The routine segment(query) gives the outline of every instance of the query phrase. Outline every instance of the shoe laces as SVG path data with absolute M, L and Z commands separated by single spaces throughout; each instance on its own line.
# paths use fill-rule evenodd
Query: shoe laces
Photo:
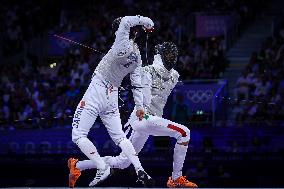
M 181 184 L 188 183 L 189 182 L 186 178 L 186 176 L 183 176 L 179 177 L 180 178 L 176 181 Z

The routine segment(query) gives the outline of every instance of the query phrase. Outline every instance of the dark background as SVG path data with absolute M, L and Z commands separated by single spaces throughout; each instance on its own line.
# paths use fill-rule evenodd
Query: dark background
M 155 32 L 149 36 L 148 49 L 145 48 L 146 37 L 142 34 L 138 41 L 144 65 L 152 62 L 154 45 L 163 41 L 174 41 L 179 47 L 179 59 L 176 68 L 182 76 L 179 88 L 170 96 L 165 112 L 165 117 L 187 126 L 191 131 L 191 139 L 183 171 L 186 176 L 201 187 L 284 187 L 283 160 L 284 72 L 284 41 L 283 2 L 275 0 L 270 2 L 253 0 L 243 1 L 232 0 L 148 1 L 67 1 L 29 0 L 25 1 L 3 0 L 0 7 L 0 151 L 0 164 L 1 170 L 0 187 L 63 187 L 68 185 L 68 174 L 67 161 L 69 157 L 85 159 L 71 140 L 71 126 L 73 112 L 90 81 L 91 76 L 102 55 L 76 45 L 71 45 L 53 37 L 53 34 L 60 34 L 81 42 L 103 52 L 107 52 L 113 41 L 111 30 L 112 21 L 119 16 L 132 15 L 141 15 L 150 17 L 155 22 Z M 139 157 L 146 170 L 156 181 L 158 187 L 166 187 L 166 181 L 171 174 L 173 147 L 174 141 L 165 137 L 156 137 L 149 140 Z M 220 90 L 219 96 L 211 97 L 209 102 L 217 102 L 217 109 L 212 108 L 193 110 L 193 106 L 188 104 L 190 98 L 183 89 L 197 83 L 201 86 L 226 81 L 225 87 Z M 99 119 L 89 136 L 96 143 L 101 155 L 118 155 L 120 151 L 110 140 L 106 131 Z M 113 176 L 100 185 L 110 187 L 128 186 L 141 187 L 137 182 L 133 166 L 123 170 L 117 170 Z M 121 90 L 120 110 L 123 124 L 133 109 L 132 93 L 129 89 L 129 78 L 123 81 L 124 92 Z M 228 18 L 224 25 L 217 21 L 201 21 L 201 29 L 211 24 L 215 28 L 201 36 L 197 31 L 198 25 L 197 16 L 206 15 L 209 19 L 218 16 L 222 19 Z M 86 187 L 95 175 L 95 170 L 84 171 L 78 182 L 78 186 Z

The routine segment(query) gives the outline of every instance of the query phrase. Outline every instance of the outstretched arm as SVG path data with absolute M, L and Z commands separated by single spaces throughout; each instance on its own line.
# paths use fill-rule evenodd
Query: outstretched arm
M 144 105 L 146 109 L 147 108 L 150 106 L 152 97 L 151 91 L 152 85 L 152 75 L 150 71 L 151 67 L 147 66 L 143 68 L 142 77 L 143 94 Z
M 141 16 L 126 16 L 122 18 L 118 29 L 115 34 L 116 34 L 116 38 L 115 41 L 118 42 L 124 40 L 129 40 L 130 28 L 139 25 L 146 27 L 144 28 L 150 29 L 154 27 L 154 23 L 153 22 L 150 18 Z
M 141 66 L 138 66 L 130 75 L 131 83 L 132 87 L 132 91 L 134 100 L 136 107 L 136 114 L 139 119 L 142 120 L 144 116 L 143 96 L 142 89 L 141 74 Z

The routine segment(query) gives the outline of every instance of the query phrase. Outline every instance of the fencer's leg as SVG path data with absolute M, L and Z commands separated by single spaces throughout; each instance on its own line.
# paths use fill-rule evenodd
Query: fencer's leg
M 118 156 L 114 156 L 116 157 L 110 156 L 108 156 L 102 157 L 105 163 L 111 167 L 112 168 L 124 169 L 130 166 L 131 163 L 126 156 L 122 153 Z M 85 160 L 81 161 L 78 161 L 75 167 L 81 171 L 83 171 L 89 169 L 95 169 L 97 168 L 93 161 L 89 160 Z
M 107 166 L 98 153 L 96 148 L 93 144 L 87 137 L 87 135 L 90 129 L 95 121 L 97 117 L 97 114 L 92 106 L 90 106 L 89 102 L 84 99 L 85 100 L 81 101 L 79 105 L 78 105 L 73 118 L 72 129 L 72 141 L 77 144 L 80 149 L 92 162 L 97 168 L 104 170 L 109 169 L 109 166 Z M 80 169 L 77 168 L 78 159 L 70 158 L 68 161 L 68 166 L 70 171 L 69 178 L 69 187 L 75 187 L 76 182 L 79 177 L 80 177 L 81 173 Z M 85 92 L 85 97 L 88 97 L 89 92 Z
M 113 168 L 125 169 L 125 168 L 129 167 L 129 166 L 131 163 L 125 154 L 122 151 L 119 156 L 111 157 L 110 156 L 104 157 L 105 162 Z M 149 136 L 150 135 L 140 133 L 134 130 L 133 130 L 129 139 L 133 146 L 137 154 L 141 151 Z
M 175 145 L 173 159 L 173 170 L 172 175 L 173 181 L 181 176 L 182 176 L 182 172 L 183 166 L 187 151 L 189 142 L 185 142 L 179 143 L 178 141 Z
M 195 187 L 193 188 L 199 187 L 194 183 L 189 181 L 184 177 L 182 175 L 182 170 L 190 138 L 190 132 L 188 128 L 182 125 L 162 118 L 157 116 L 150 116 L 149 120 L 148 118 L 149 123 L 147 129 L 148 127 L 148 132 L 150 135 L 157 136 L 168 136 L 173 137 L 177 139 L 177 142 L 175 146 L 173 158 L 173 170 L 172 175 L 167 182 L 167 186 L 171 188 L 181 187 L 182 188 Z
M 196 188 L 198 187 L 197 184 L 193 183 L 186 179 L 186 177 L 182 176 L 182 172 L 183 166 L 187 151 L 189 141 L 184 141 L 188 139 L 184 138 L 182 138 L 177 141 L 177 142 L 174 149 L 173 162 L 173 168 L 172 177 L 169 178 L 167 182 L 167 186 L 171 188 L 173 188 L 177 186 L 183 188 Z
M 97 113 L 89 109 L 87 105 L 83 108 L 83 111 L 81 107 L 77 108 L 73 121 L 72 140 L 76 143 L 81 150 L 94 164 L 97 169 L 96 175 L 92 182 L 88 185 L 90 186 L 94 186 L 106 179 L 111 173 L 110 166 L 107 165 L 100 156 L 98 152 L 96 147 L 94 145 L 87 137 L 87 135 L 90 129 L 95 121 L 97 117 Z
M 153 179 L 145 172 L 139 160 L 138 155 L 135 150 L 131 142 L 126 137 L 124 132 L 123 132 L 119 113 L 117 108 L 117 111 L 113 111 L 113 113 L 111 114 L 106 114 L 100 115 L 102 120 L 106 126 L 107 129 L 109 134 L 114 142 L 122 149 L 122 151 L 129 160 L 134 166 L 138 177 L 138 181 L 141 181 L 144 185 L 146 187 L 153 187 L 155 183 Z
M 85 160 L 81 161 L 78 161 L 76 164 L 76 168 L 80 170 L 81 171 L 83 171 L 89 169 L 95 169 L 97 168 L 93 161 L 91 160 Z M 102 157 L 103 159 L 105 158 L 103 157 Z
M 126 156 L 122 153 L 118 156 L 114 156 L 116 157 L 110 156 L 108 156 L 102 157 L 106 164 L 110 166 L 112 168 L 124 169 L 130 166 L 131 163 Z M 89 169 L 96 169 L 96 166 L 93 161 L 89 160 L 84 160 L 82 161 L 78 161 L 76 164 L 76 168 L 82 171 Z
M 124 153 L 120 153 L 120 155 L 118 156 L 113 157 L 111 156 L 102 157 L 105 162 L 112 168 L 115 168 L 124 169 L 130 166 L 131 163 L 127 157 Z M 136 152 L 138 153 L 141 151 L 149 136 L 147 134 L 143 134 L 133 130 L 129 139 L 133 145 Z M 81 161 L 78 161 L 76 164 L 76 168 L 80 170 L 81 171 L 83 171 L 87 169 L 93 169 L 97 168 L 95 164 L 90 160 L 85 160 Z
M 136 152 L 136 153 L 140 153 L 140 152 L 144 146 L 149 136 L 147 133 L 147 125 L 145 124 L 137 123 L 140 125 L 133 125 L 133 127 L 139 127 L 141 131 L 144 128 L 145 133 L 140 133 L 134 130 L 133 129 L 129 139 L 133 146 Z M 105 162 L 112 168 L 115 168 L 124 169 L 130 166 L 131 163 L 127 157 L 124 153 L 120 153 L 120 155 L 118 156 L 113 157 L 111 156 L 102 157 Z M 77 168 L 81 171 L 88 169 L 92 169 L 96 168 L 96 165 L 90 160 L 84 160 L 82 161 L 78 161 L 76 165 L 76 169 Z
M 182 170 L 188 147 L 188 145 L 190 138 L 190 130 L 186 127 L 183 125 L 172 122 L 168 122 L 167 125 L 167 127 L 172 134 L 177 140 L 176 144 L 175 145 L 173 159 L 173 169 L 172 176 L 173 180 L 175 180 L 180 177 L 182 176 Z
M 140 133 L 134 130 L 133 130 L 129 139 L 133 145 L 135 149 L 136 152 L 139 153 L 140 153 L 140 152 L 143 148 L 145 144 L 149 137 L 149 135 L 148 134 Z
M 94 145 L 87 137 L 88 133 L 90 129 L 94 123 L 98 115 L 88 108 L 88 105 L 83 106 L 85 107 L 78 106 L 75 112 L 72 125 L 72 141 L 77 144 L 80 149 L 89 159 L 93 161 L 97 168 L 103 170 L 107 167 L 105 163 L 98 153 L 97 149 Z
M 190 130 L 186 127 L 182 125 L 160 117 L 156 116 L 150 116 L 148 120 L 149 122 L 148 131 L 147 131 L 150 135 L 159 136 L 168 136 L 173 137 L 177 139 L 177 142 L 174 149 L 173 162 L 173 170 L 172 175 L 173 179 L 175 179 L 181 176 L 182 176 L 182 170 L 184 161 L 186 156 L 188 145 L 188 143 L 190 139 Z
M 119 111 L 118 113 L 118 109 L 115 109 L 112 113 L 108 113 L 102 114 L 100 116 L 103 122 L 107 129 L 110 136 L 115 143 L 116 144 L 122 149 L 122 151 L 129 160 L 134 166 L 136 170 L 143 170 L 143 168 L 141 164 L 134 148 L 130 141 L 126 138 L 125 134 L 122 129 L 121 121 Z
M 140 124 L 144 122 L 135 121 L 134 124 L 132 122 L 133 127 L 137 132 L 142 133 L 147 133 L 148 135 L 159 136 L 166 136 L 173 137 L 177 139 L 177 143 L 174 150 L 174 155 L 173 170 L 172 177 L 170 177 L 168 183 L 167 181 L 167 186 L 170 187 L 197 187 L 197 185 L 185 179 L 186 178 L 182 176 L 182 170 L 187 150 L 188 143 L 190 138 L 190 132 L 188 128 L 184 126 L 162 118 L 157 116 L 154 116 L 150 115 L 146 122 L 147 128 Z M 174 180 L 171 178 L 175 177 L 174 178 L 178 177 L 178 179 Z

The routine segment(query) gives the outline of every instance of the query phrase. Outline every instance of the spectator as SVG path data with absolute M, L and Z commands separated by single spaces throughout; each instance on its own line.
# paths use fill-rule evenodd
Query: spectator
M 3 24 L 0 29 L 1 39 L 1 44 L 6 44 L 0 49 L 7 59 L 20 54 L 20 59 L 15 62 L 0 66 L 0 97 L 5 99 L 1 103 L 1 116 L 8 120 L 19 120 L 33 116 L 37 117 L 51 115 L 64 117 L 68 111 L 73 112 L 75 105 L 84 91 L 93 71 L 100 59 L 100 55 L 92 53 L 87 49 L 72 47 L 66 50 L 64 56 L 57 59 L 51 67 L 43 61 L 34 45 L 40 39 L 48 33 L 59 33 L 71 31 L 82 31 L 88 34 L 83 42 L 103 52 L 110 47 L 113 37 L 109 31 L 111 23 L 114 18 L 127 14 L 132 15 L 142 12 L 155 20 L 155 24 L 159 31 L 152 33 L 148 52 L 154 52 L 152 44 L 156 44 L 162 40 L 176 41 L 179 45 L 180 54 L 178 70 L 181 74 L 181 79 L 206 78 L 218 78 L 222 73 L 227 65 L 224 53 L 224 37 L 201 39 L 197 39 L 192 36 L 192 31 L 188 26 L 194 11 L 225 11 L 234 12 L 242 18 L 247 19 L 248 15 L 253 9 L 249 4 L 230 1 L 218 2 L 218 6 L 210 3 L 204 8 L 204 1 L 184 1 L 177 3 L 172 0 L 168 3 L 175 3 L 176 7 L 170 7 L 166 4 L 159 1 L 153 3 L 128 1 L 124 1 L 120 5 L 116 2 L 101 2 L 99 7 L 92 1 L 83 3 L 79 2 L 71 2 L 67 4 L 60 2 L 35 1 L 29 0 L 15 3 L 5 0 L 1 3 L 0 12 L 0 19 Z M 180 97 L 178 105 L 183 111 L 177 109 L 174 119 L 182 121 L 179 123 L 188 122 L 188 107 L 182 104 L 184 100 Z M 126 109 L 132 107 L 129 98 L 124 98 Z M 110 14 L 108 10 L 112 10 L 119 5 L 119 11 Z M 78 7 L 80 4 L 80 10 L 74 11 L 71 7 Z M 142 51 L 142 60 L 146 63 L 145 56 Z M 245 11 L 237 11 L 242 7 L 246 7 Z M 280 61 L 282 51 L 277 53 Z M 276 65 L 273 72 L 277 72 L 278 68 Z M 269 50 L 268 55 L 273 54 Z M 17 106 L 23 106 L 22 110 Z
M 283 70 L 283 63 L 284 41 L 282 35 L 277 36 L 269 37 L 263 42 L 261 50 L 257 53 L 258 52 L 253 52 L 251 56 L 250 61 L 246 69 L 243 74 L 238 80 L 236 84 L 237 86 L 236 93 L 238 99 L 242 99 L 241 95 L 245 96 L 245 100 L 249 100 L 243 108 L 240 103 L 236 108 L 237 116 L 239 120 L 240 115 L 242 114 L 244 120 L 249 121 L 267 121 L 270 125 L 274 121 L 280 120 L 281 114 L 283 117 L 283 113 L 281 110 L 283 106 L 283 102 L 281 99 L 282 90 Z
M 176 99 L 177 97 L 177 103 L 178 104 L 174 105 L 173 115 L 171 116 L 173 116 L 173 120 L 178 123 L 185 125 L 187 125 L 188 119 L 189 118 L 188 115 L 188 108 L 186 104 L 184 104 L 184 98 L 183 94 L 179 93 L 181 94 L 177 94 Z
M 252 79 L 250 75 L 249 76 L 248 72 L 244 71 L 242 75 L 242 76 L 239 77 L 236 83 L 237 86 L 236 91 L 236 95 L 237 99 L 245 99 L 247 100 L 249 96 L 249 92 L 250 86 L 252 83 Z

